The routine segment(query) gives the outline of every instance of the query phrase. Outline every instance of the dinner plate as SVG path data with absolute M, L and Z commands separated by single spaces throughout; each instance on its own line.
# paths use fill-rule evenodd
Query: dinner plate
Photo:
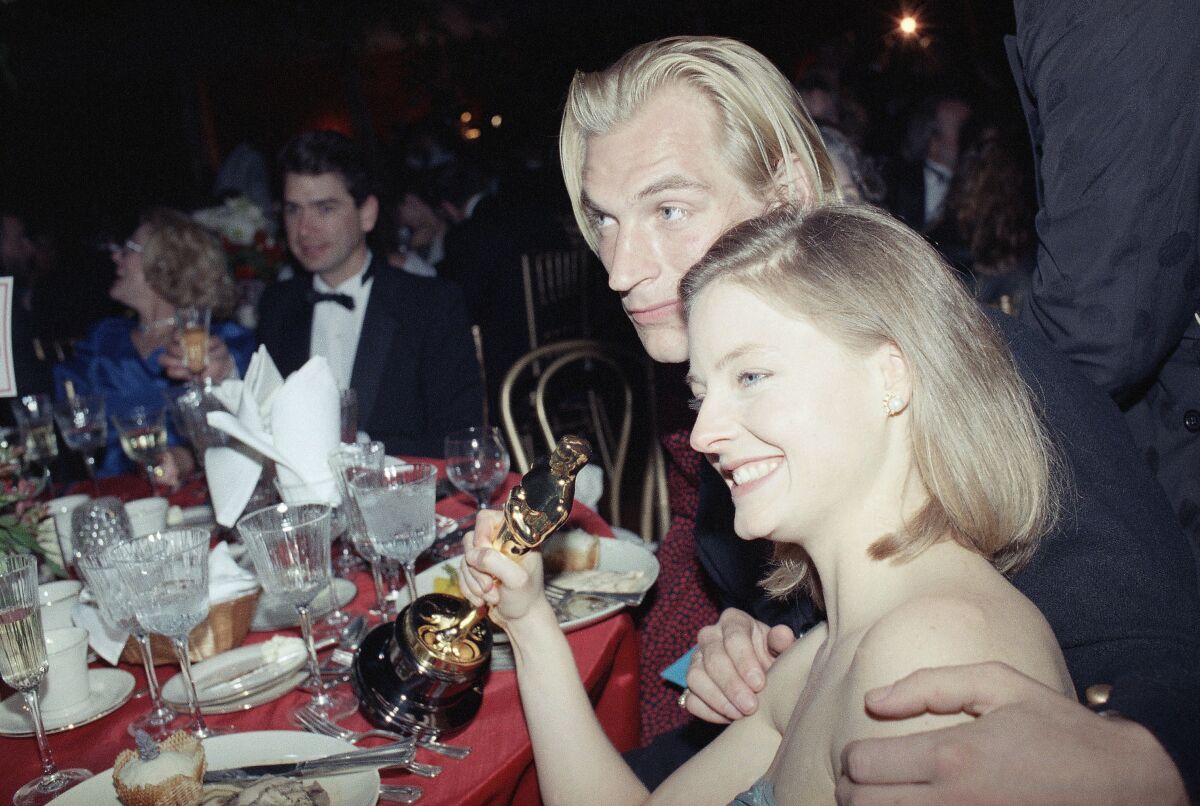
M 654 554 L 639 544 L 622 540 L 601 538 L 598 543 L 598 560 L 595 570 L 619 572 L 642 571 L 644 580 L 644 590 L 649 590 L 656 581 L 659 571 L 659 563 Z M 606 602 L 596 599 L 582 597 L 577 601 L 579 608 L 566 613 L 559 613 L 559 623 L 565 633 L 593 624 L 620 611 L 626 605 L 616 602 Z M 446 577 L 448 569 L 457 573 L 461 558 L 453 558 L 431 566 L 416 576 L 416 594 L 421 595 L 435 592 L 434 583 L 438 577 Z M 500 630 L 495 630 L 492 639 L 497 642 L 507 642 L 507 636 Z M 553 582 L 555 578 L 551 577 L 546 581 Z
M 203 740 L 208 770 L 212 770 L 259 764 L 305 760 L 353 750 L 353 746 L 343 741 L 322 735 L 293 731 L 258 731 L 218 736 Z M 331 803 L 340 806 L 373 806 L 378 798 L 380 778 L 376 770 L 364 770 L 359 772 L 314 778 L 327 791 Z M 110 768 L 73 788 L 51 801 L 54 806 L 119 806 Z M 120 749 L 113 748 L 114 759 Z
M 296 606 L 264 592 L 260 597 L 250 627 L 251 631 L 273 631 L 300 625 Z M 338 607 L 343 607 L 354 599 L 358 592 L 354 582 L 336 576 L 333 581 L 333 587 Z M 331 610 L 328 587 L 323 587 L 314 600 L 310 608 L 310 613 L 314 622 Z
M 307 655 L 300 638 L 289 638 L 285 654 L 270 662 L 265 661 L 263 655 L 264 643 L 243 646 L 217 655 L 193 665 L 192 671 L 202 714 L 220 714 L 246 710 L 271 701 L 288 692 L 305 679 Z M 162 696 L 173 708 L 186 711 L 188 699 L 183 674 L 176 674 L 162 688 Z M 254 672 L 239 683 L 229 681 L 248 672 Z
M 130 699 L 135 686 L 135 678 L 127 671 L 116 669 L 90 669 L 88 673 L 89 695 L 88 699 L 69 709 L 43 714 L 43 723 L 47 733 L 55 733 L 72 729 L 99 719 L 115 711 Z M 19 693 L 11 696 L 0 703 L 0 735 L 11 736 L 33 736 L 32 725 L 25 710 L 24 697 Z

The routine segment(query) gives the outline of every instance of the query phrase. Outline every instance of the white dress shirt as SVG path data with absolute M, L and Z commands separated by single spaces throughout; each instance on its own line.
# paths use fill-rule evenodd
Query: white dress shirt
M 310 346 L 310 357 L 320 355 L 327 359 L 339 388 L 343 390 L 349 388 L 359 340 L 373 279 L 369 278 L 364 282 L 362 278 L 372 259 L 369 249 L 362 270 L 336 287 L 331 287 L 318 276 L 313 277 L 313 287 L 317 292 L 348 294 L 354 301 L 354 310 L 349 310 L 338 303 L 330 301 L 314 304 Z
M 924 164 L 924 186 L 925 190 L 924 199 L 925 225 L 930 225 L 940 218 L 952 176 L 951 170 L 931 160 L 926 160 Z

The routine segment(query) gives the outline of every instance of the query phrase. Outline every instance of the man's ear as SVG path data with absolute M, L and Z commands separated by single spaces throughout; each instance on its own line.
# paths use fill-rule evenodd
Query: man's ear
M 810 185 L 806 168 L 806 161 L 789 151 L 789 155 L 778 163 L 773 176 L 774 196 L 770 204 L 770 209 L 774 209 L 785 204 L 802 209 L 810 207 L 814 197 Z
M 358 207 L 358 213 L 360 220 L 360 228 L 363 233 L 369 233 L 375 228 L 379 213 L 379 203 L 376 196 L 370 195 Z

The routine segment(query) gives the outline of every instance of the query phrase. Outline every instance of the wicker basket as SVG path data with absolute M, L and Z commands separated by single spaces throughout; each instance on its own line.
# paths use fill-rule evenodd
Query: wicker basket
M 257 590 L 242 597 L 213 604 L 207 618 L 190 632 L 189 639 L 189 656 L 192 662 L 200 661 L 240 645 L 248 632 L 261 591 Z M 178 662 L 170 640 L 164 636 L 153 634 L 151 638 L 151 648 L 155 665 L 170 665 Z M 139 643 L 130 636 L 121 655 L 121 661 L 128 663 L 142 663 L 142 657 Z

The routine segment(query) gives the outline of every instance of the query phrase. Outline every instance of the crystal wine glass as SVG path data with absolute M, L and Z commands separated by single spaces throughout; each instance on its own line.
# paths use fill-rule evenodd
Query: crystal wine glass
M 99 495 L 95 469 L 97 454 L 104 450 L 107 438 L 107 422 L 105 414 L 105 400 L 101 394 L 92 395 L 76 395 L 56 404 L 54 408 L 54 416 L 67 446 L 81 454 L 95 495 Z
M 182 350 L 185 367 L 194 382 L 203 379 L 205 385 L 211 386 L 211 377 L 205 376 L 208 367 L 210 328 L 212 311 L 210 307 L 200 306 L 185 306 L 176 309 L 175 319 L 178 337 Z
M 329 458 L 330 467 L 337 482 L 341 498 L 341 504 L 336 513 L 345 524 L 345 537 L 369 564 L 372 573 L 378 614 L 382 619 L 387 620 L 386 593 L 384 586 L 384 560 L 370 543 L 361 514 L 348 487 L 348 479 L 353 472 L 360 470 L 382 470 L 387 455 L 383 442 L 376 442 L 344 443 L 330 453 Z
M 479 509 L 487 508 L 492 492 L 503 482 L 510 468 L 510 457 L 497 427 L 473 426 L 447 435 L 444 442 L 447 476 L 455 487 L 475 498 Z
M 49 747 L 41 715 L 37 689 L 49 667 L 39 607 L 36 557 L 28 554 L 0 554 L 0 678 L 22 694 L 32 719 L 42 766 L 42 775 L 21 787 L 12 798 L 15 806 L 48 803 L 64 791 L 91 777 L 92 773 L 85 769 L 58 770 Z
M 139 729 L 157 740 L 161 740 L 178 730 L 187 730 L 190 719 L 169 707 L 162 698 L 154 664 L 149 634 L 136 619 L 132 604 L 133 596 L 126 586 L 117 567 L 107 563 L 98 555 L 85 555 L 76 557 L 76 567 L 97 600 L 102 617 L 115 629 L 132 634 L 140 647 L 150 701 L 150 711 L 130 723 L 127 728 L 129 734 L 134 736 Z
M 188 633 L 208 615 L 208 551 L 210 535 L 208 529 L 186 528 L 152 533 L 109 547 L 101 559 L 116 566 L 130 594 L 134 616 L 145 630 L 169 637 L 174 647 L 180 664 L 191 717 L 191 732 L 202 740 L 217 733 L 205 723 L 198 704 L 188 653 Z
M 125 454 L 130 460 L 143 466 L 153 494 L 157 494 L 156 476 L 155 471 L 166 449 L 168 440 L 165 422 L 165 412 L 162 408 L 157 410 L 144 406 L 137 406 L 125 415 L 113 415 L 111 419 L 118 432 L 122 449 Z
M 386 466 L 380 470 L 356 470 L 348 480 L 351 493 L 361 513 L 370 542 L 379 554 L 402 562 L 410 604 L 416 599 L 415 564 L 421 553 L 431 546 L 436 537 L 435 512 L 436 467 L 426 463 Z
M 25 445 L 24 460 L 26 464 L 33 463 L 47 465 L 58 457 L 58 446 L 54 428 L 53 410 L 50 397 L 44 394 L 23 395 L 9 402 Z
M 117 497 L 107 496 L 82 503 L 72 510 L 70 544 L 73 556 L 69 558 L 63 557 L 65 562 L 77 562 L 81 556 L 100 556 L 108 547 L 133 539 L 133 529 L 123 503 Z
M 331 576 L 331 507 L 327 504 L 292 504 L 280 503 L 245 515 L 237 521 L 236 527 L 247 547 L 264 591 L 295 606 L 299 616 L 301 630 L 309 656 L 309 673 L 315 692 L 311 700 L 296 710 L 337 720 L 355 711 L 358 703 L 349 692 L 328 690 L 323 686 L 311 628 L 310 604 L 320 590 L 327 585 Z

